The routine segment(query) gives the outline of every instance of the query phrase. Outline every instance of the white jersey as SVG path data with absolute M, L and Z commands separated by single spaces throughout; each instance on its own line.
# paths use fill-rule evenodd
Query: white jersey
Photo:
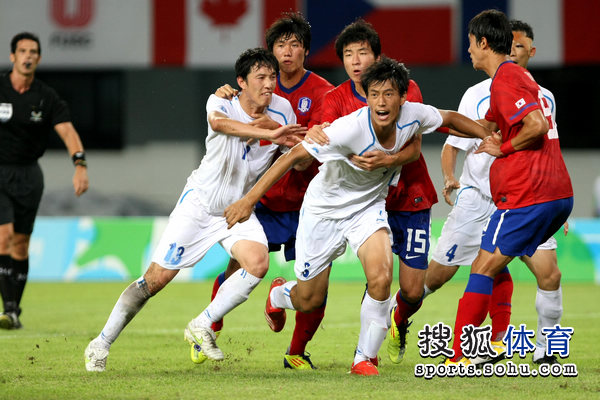
M 208 134 L 206 140 L 206 153 L 199 166 L 188 178 L 188 185 L 200 193 L 201 205 L 211 215 L 223 215 L 224 209 L 245 195 L 254 184 L 258 178 L 269 166 L 275 153 L 279 147 L 273 144 L 263 145 L 257 140 L 247 145 L 248 138 L 239 137 L 215 132 L 208 123 Z M 211 94 L 206 105 L 207 114 L 213 111 L 221 112 L 230 118 L 245 123 L 249 123 L 254 120 L 243 110 L 237 97 L 230 101 Z M 271 103 L 265 113 L 272 119 L 282 125 L 296 123 L 296 117 L 290 104 L 287 100 L 273 93 Z
M 481 143 L 481 139 L 462 138 L 451 135 L 449 135 L 446 141 L 447 144 L 460 149 L 466 152 L 460 183 L 462 187 L 471 186 L 479 189 L 481 193 L 491 198 L 489 179 L 489 172 L 491 165 L 495 158 L 486 153 L 476 154 L 474 153 Z M 469 88 L 464 94 L 459 105 L 458 112 L 474 120 L 484 119 L 489 107 L 491 78 L 489 78 Z M 543 94 L 550 106 L 553 118 L 555 121 L 555 100 L 553 94 L 548 90 L 540 86 Z
M 307 151 L 322 164 L 317 175 L 311 180 L 305 195 L 303 206 L 313 214 L 324 218 L 337 219 L 346 218 L 380 200 L 384 200 L 387 195 L 389 185 L 397 185 L 401 167 L 387 168 L 380 168 L 373 171 L 366 171 L 355 166 L 348 158 L 351 154 L 360 155 L 367 151 L 379 150 L 389 154 L 397 153 L 414 135 L 431 133 L 442 124 L 442 116 L 436 108 L 418 103 L 406 102 L 402 105 L 396 127 L 396 142 L 392 148 L 384 148 L 378 141 L 371 123 L 369 107 L 364 107 L 333 122 L 325 131 L 330 140 L 330 144 L 323 146 L 301 142 Z

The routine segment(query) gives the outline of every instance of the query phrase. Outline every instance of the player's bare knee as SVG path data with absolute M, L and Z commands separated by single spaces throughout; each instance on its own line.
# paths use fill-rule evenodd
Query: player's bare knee
M 14 233 L 12 226 L 8 227 L 9 223 L 1 226 L 0 231 L 0 254 L 9 254 L 11 248 L 11 244 L 13 239 Z
M 382 301 L 387 299 L 390 295 L 390 291 L 392 280 L 392 278 L 385 275 L 378 276 L 372 277 L 368 280 L 368 292 L 371 297 L 376 300 Z
M 423 287 L 421 286 L 420 288 L 416 287 L 411 287 L 406 289 L 408 290 L 401 289 L 402 296 L 405 301 L 409 303 L 416 303 L 420 301 L 422 299 L 424 291 Z
M 265 276 L 268 270 L 269 264 L 269 257 L 266 248 L 259 251 L 247 252 L 242 260 L 238 260 L 241 267 L 251 274 L 259 278 L 261 278 Z
M 309 313 L 317 309 L 323 304 L 325 296 L 320 293 L 311 293 L 304 296 L 296 296 L 296 303 L 294 303 L 296 310 L 305 313 Z

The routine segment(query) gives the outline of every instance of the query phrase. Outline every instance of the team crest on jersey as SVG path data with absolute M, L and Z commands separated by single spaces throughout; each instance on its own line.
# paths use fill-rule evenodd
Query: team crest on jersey
M 12 117 L 13 113 L 13 108 L 11 103 L 0 103 L 0 121 L 3 122 L 7 122 Z
M 303 97 L 299 99 L 298 106 L 297 108 L 301 114 L 303 114 L 307 113 L 310 109 L 312 102 L 313 101 L 309 98 L 307 97 Z
M 30 121 L 35 122 L 41 122 L 42 120 L 42 111 L 31 111 Z
M 519 99 L 516 103 L 515 101 L 515 106 L 519 109 L 525 105 L 526 103 L 524 99 L 523 98 Z

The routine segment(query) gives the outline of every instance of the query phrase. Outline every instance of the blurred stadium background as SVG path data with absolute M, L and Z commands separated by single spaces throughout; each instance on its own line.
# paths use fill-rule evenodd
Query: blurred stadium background
M 78 200 L 71 193 L 72 166 L 57 136 L 41 162 L 45 174 L 46 189 L 31 247 L 32 280 L 131 279 L 146 267 L 148 253 L 185 183 L 185 179 L 203 157 L 206 127 L 205 100 L 222 83 L 234 83 L 233 64 L 243 49 L 264 45 L 263 31 L 285 10 L 301 10 L 312 25 L 313 40 L 307 66 L 337 86 L 347 78 L 332 48 L 336 36 L 345 25 L 360 17 L 372 23 L 381 35 L 383 52 L 404 62 L 421 88 L 425 102 L 444 109 L 456 109 L 465 89 L 487 77 L 473 70 L 467 53 L 466 26 L 471 17 L 486 8 L 497 8 L 532 25 L 538 51 L 529 68 L 538 82 L 555 93 L 557 104 L 557 119 L 562 149 L 575 188 L 575 206 L 572 216 L 572 239 L 564 246 L 569 258 L 559 259 L 562 269 L 589 265 L 592 271 L 584 280 L 600 280 L 600 202 L 600 133 L 593 119 L 600 107 L 600 32 L 595 26 L 600 7 L 598 0 L 143 0 L 0 0 L 0 31 L 6 51 L 0 61 L 0 70 L 9 70 L 9 40 L 15 33 L 27 30 L 40 35 L 43 59 L 36 75 L 55 88 L 69 104 L 74 122 L 88 152 L 91 191 Z M 435 134 L 425 137 L 423 151 L 436 187 L 442 188 L 439 154 L 445 137 Z M 441 224 L 451 208 L 442 201 L 433 207 L 434 224 Z M 213 262 L 220 269 L 223 257 L 222 251 Z M 187 277 L 206 278 L 204 274 Z

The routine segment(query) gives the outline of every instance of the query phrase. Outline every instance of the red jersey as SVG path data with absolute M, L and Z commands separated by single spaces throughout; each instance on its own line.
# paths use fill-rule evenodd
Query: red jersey
M 526 149 L 517 151 L 505 157 L 497 158 L 493 163 L 490 170 L 490 186 L 493 199 L 498 209 L 520 208 L 532 205 L 574 196 L 569 175 L 561 153 L 555 121 L 552 119 L 551 109 L 540 88 L 528 71 L 512 62 L 508 61 L 500 65 L 492 81 L 490 89 L 490 107 L 485 117 L 488 121 L 495 121 L 502 134 L 502 141 L 506 142 L 518 135 L 523 125 L 522 119 L 534 110 L 541 110 L 549 123 L 549 131 Z
M 417 211 L 431 208 L 438 201 L 435 188 L 429 176 L 426 163 L 421 153 L 419 159 L 402 167 L 400 178 L 397 187 L 390 187 L 386 202 L 386 209 L 392 211 Z M 331 122 L 358 109 L 367 105 L 366 99 L 357 92 L 353 81 L 348 80 L 326 94 L 323 103 L 323 110 L 320 122 Z M 407 92 L 407 101 L 423 103 L 422 95 L 416 81 L 410 80 Z
M 308 70 L 298 84 L 291 88 L 282 87 L 278 74 L 276 87 L 274 93 L 287 99 L 291 104 L 297 118 L 297 123 L 310 128 L 319 121 L 324 94 L 335 87 L 328 81 Z M 270 188 L 260 201 L 270 210 L 278 212 L 298 211 L 301 207 L 305 192 L 311 179 L 318 173 L 319 163 L 315 160 L 305 171 L 290 170 Z

